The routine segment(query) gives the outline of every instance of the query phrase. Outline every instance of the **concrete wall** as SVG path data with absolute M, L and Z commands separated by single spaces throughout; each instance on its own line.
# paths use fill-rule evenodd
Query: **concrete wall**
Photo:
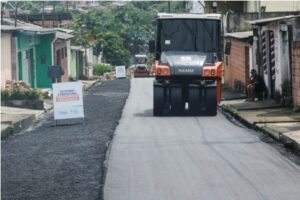
M 290 80 L 290 73 L 289 68 L 290 70 L 289 59 L 289 51 L 288 36 L 287 32 L 281 32 L 279 22 L 272 22 L 274 23 L 270 23 L 267 25 L 262 27 L 262 31 L 273 31 L 274 33 L 275 58 L 275 92 L 281 95 L 282 95 L 282 84 L 285 82 Z M 267 86 L 268 88 L 270 84 L 269 82 L 269 78 L 270 74 L 268 74 L 269 69 L 267 69 L 264 73 L 264 78 Z M 270 92 L 270 87 L 269 90 Z
M 230 10 L 234 12 L 243 12 L 244 8 L 244 2 L 242 1 L 217 1 L 217 6 L 216 13 L 223 14 Z M 204 8 L 205 13 L 213 13 L 213 9 L 211 5 L 212 5 L 212 1 L 205 1 L 205 10 Z
M 300 106 L 300 41 L 295 41 L 293 42 L 292 51 L 292 89 L 294 106 Z
M 270 1 L 260 1 L 261 7 L 265 7 L 267 9 L 264 11 L 269 12 L 278 12 L 295 11 L 300 10 L 300 4 L 299 0 L 295 0 L 277 1 L 272 1 L 268 0 Z M 246 7 L 245 5 L 246 10 L 244 11 L 249 12 L 255 12 L 257 11 L 256 4 L 257 1 L 245 1 Z
M 250 21 L 258 19 L 258 13 L 229 13 L 223 17 L 224 23 L 223 21 L 225 32 L 229 33 L 234 32 L 248 31 L 252 30 L 252 26 L 246 21 Z M 266 13 L 262 13 L 262 18 L 270 18 L 274 17 L 285 16 L 294 14 L 294 12 L 270 12 Z
M 12 67 L 11 50 L 11 41 L 12 37 L 11 33 L 9 33 L 1 32 L 1 88 L 4 88 L 6 80 L 12 80 Z
M 245 92 L 245 88 L 248 83 L 249 83 L 249 68 L 251 68 L 254 66 L 249 66 L 249 52 L 246 52 L 246 48 L 248 47 L 250 52 L 251 50 L 251 46 L 248 42 L 240 40 L 233 38 L 225 38 L 226 41 L 231 41 L 231 51 L 229 56 L 225 54 L 224 59 L 224 74 L 225 84 L 234 90 L 240 92 Z
M 35 21 L 32 23 L 40 26 L 41 26 L 45 28 L 58 27 L 62 27 L 64 25 L 71 24 L 72 22 L 71 20 L 67 20 L 55 21 L 53 24 L 53 20 L 48 20 L 50 21 L 45 20 L 44 22 L 44 26 L 42 22 L 43 21 Z

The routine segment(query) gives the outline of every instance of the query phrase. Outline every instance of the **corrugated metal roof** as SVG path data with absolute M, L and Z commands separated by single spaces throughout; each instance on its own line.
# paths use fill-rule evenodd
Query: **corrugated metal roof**
M 32 24 L 17 20 L 17 24 L 16 28 L 14 25 L 15 21 L 12 19 L 8 18 L 4 18 L 3 20 L 10 25 L 1 25 L 1 30 L 7 29 L 12 30 L 16 30 L 28 32 L 35 32 L 37 34 L 51 34 L 56 32 L 56 30 L 49 28 L 44 28 L 40 26 Z
M 285 20 L 289 19 L 296 18 L 300 17 L 300 15 L 291 15 L 287 16 L 277 17 L 270 18 L 260 19 L 251 21 L 247 21 L 247 23 L 250 23 L 252 25 L 262 25 L 266 24 L 270 22 L 277 21 Z
M 84 51 L 84 48 L 81 46 L 71 46 L 71 48 L 70 46 L 71 50 Z
M 17 30 L 22 32 L 26 32 L 29 34 L 45 35 L 46 34 L 56 34 L 56 36 L 58 39 L 67 40 L 73 38 L 74 36 L 68 33 L 72 32 L 74 31 L 69 29 L 53 28 L 43 28 L 43 27 L 28 23 L 24 22 L 18 21 L 17 26 L 16 28 L 14 25 L 1 25 L 1 31 L 12 31 Z M 5 21 L 11 24 L 15 22 L 11 19 L 5 19 Z
M 1 31 L 10 31 L 19 30 L 19 28 L 9 25 L 1 25 L 0 28 L 1 26 Z
M 69 34 L 74 32 L 75 31 L 71 29 L 59 28 L 54 28 L 54 29 L 62 32 L 67 33 Z
M 194 14 L 190 13 L 182 14 L 164 13 L 158 13 L 157 16 L 160 19 L 219 19 L 217 20 L 221 19 L 221 15 L 219 14 Z
M 227 37 L 231 37 L 235 38 L 242 39 L 248 38 L 253 36 L 253 31 L 244 31 L 246 32 L 241 32 L 225 33 L 224 36 Z
M 60 31 L 56 31 L 56 36 L 58 39 L 67 40 L 73 38 L 74 36 L 70 34 L 61 32 Z

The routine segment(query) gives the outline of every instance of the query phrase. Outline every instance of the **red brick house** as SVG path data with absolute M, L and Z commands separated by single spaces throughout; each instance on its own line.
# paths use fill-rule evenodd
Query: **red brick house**
M 254 68 L 253 61 L 252 38 L 252 31 L 247 31 L 245 32 L 226 33 L 224 37 L 225 50 L 224 61 L 224 77 L 225 85 L 237 92 L 245 93 L 246 86 L 249 82 L 249 73 L 252 68 Z

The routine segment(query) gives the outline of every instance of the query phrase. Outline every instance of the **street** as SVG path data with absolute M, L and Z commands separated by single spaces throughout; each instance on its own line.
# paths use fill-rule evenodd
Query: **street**
M 300 200 L 300 4 L 296 1 L 201 1 L 8 1 L 1 1 L 1 181 L 0 199 L 7 200 L 256 200 Z
M 255 131 L 236 125 L 225 118 L 219 111 L 217 117 L 153 117 L 152 110 L 152 79 L 132 79 L 130 93 L 119 124 L 116 129 L 115 134 L 109 154 L 108 167 L 104 188 L 104 200 L 164 200 L 227 199 L 231 200 L 236 199 L 273 199 L 284 199 L 295 200 L 300 198 L 300 167 L 281 154 L 270 145 L 260 140 Z
M 1 143 L 2 156 L 1 163 L 1 200 L 58 200 L 62 199 L 85 200 L 101 199 L 102 186 L 104 179 L 103 172 L 104 174 L 103 164 L 108 143 L 111 139 L 115 128 L 120 118 L 122 110 L 128 95 L 129 87 L 129 80 L 124 80 L 107 81 L 95 86 L 84 93 L 84 105 L 86 120 L 85 126 L 82 125 L 81 119 L 75 120 L 59 121 L 60 126 L 54 127 L 53 112 L 48 113 L 40 123 L 32 130 L 26 131 L 16 135 L 11 136 Z

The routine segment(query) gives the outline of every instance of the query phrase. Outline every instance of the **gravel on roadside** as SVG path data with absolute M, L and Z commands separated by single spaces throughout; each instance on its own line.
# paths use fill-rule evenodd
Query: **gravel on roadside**
M 53 200 L 68 199 L 77 200 L 85 200 L 102 199 L 103 169 L 103 164 L 108 146 L 107 145 L 112 138 L 115 129 L 121 116 L 122 110 L 129 93 L 130 84 L 130 80 L 126 79 L 105 81 L 84 92 L 84 107 L 86 119 L 84 127 L 80 120 L 73 120 L 59 121 L 60 126 L 55 127 L 53 120 L 53 112 L 46 114 L 44 118 L 35 128 L 10 137 L 1 143 L 2 147 L 1 176 L 1 196 L 2 200 L 27 200 Z

